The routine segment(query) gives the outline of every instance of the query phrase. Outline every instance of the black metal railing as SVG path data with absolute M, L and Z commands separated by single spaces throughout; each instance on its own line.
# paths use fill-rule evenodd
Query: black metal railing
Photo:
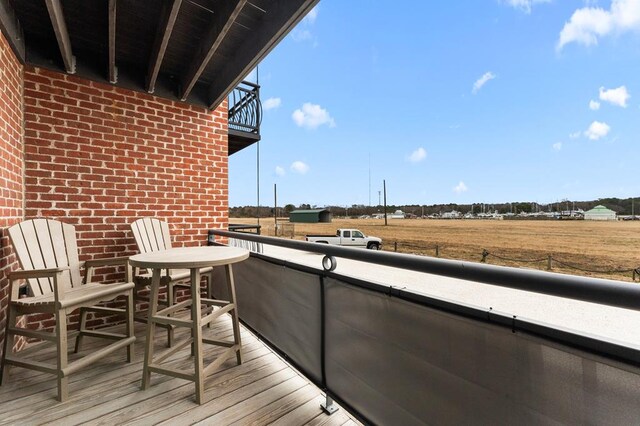
M 259 242 L 249 241 L 239 238 L 230 237 L 228 240 L 228 246 L 239 247 L 244 248 L 256 253 L 262 253 L 263 249 L 263 245 Z M 261 225 L 229 224 L 228 227 L 229 231 L 244 234 L 251 234 L 260 235 L 261 231 Z M 208 245 L 213 245 L 212 241 Z
M 260 100 L 260 85 L 251 82 L 243 81 L 230 93 L 229 98 L 228 121 L 229 129 L 252 134 L 258 136 L 260 135 L 260 127 L 262 116 L 262 106 Z
M 627 423 L 640 417 L 640 348 L 579 333 L 513 315 L 439 299 L 397 287 L 370 282 L 332 272 L 337 257 L 497 285 L 631 309 L 640 310 L 640 287 L 611 281 L 400 254 L 376 252 L 216 230 L 210 230 L 208 243 L 215 243 L 216 236 L 324 254 L 321 268 L 314 268 L 253 252 L 249 260 L 236 266 L 235 274 L 240 316 L 244 324 L 318 386 L 363 421 L 371 424 L 466 423 L 533 423 L 542 419 L 548 422 L 570 423 L 593 422 Z M 224 276 L 217 276 L 215 291 L 224 293 Z
M 259 235 L 261 234 L 261 225 L 257 224 L 253 225 L 241 224 L 231 224 L 231 222 L 228 226 L 229 231 L 248 233 Z
M 364 250 L 286 239 L 245 234 L 240 237 L 237 233 L 220 230 L 209 230 L 210 242 L 216 235 L 225 237 L 238 238 L 259 243 L 366 262 L 379 265 L 394 267 L 453 278 L 561 297 L 640 311 L 640 286 L 612 280 L 560 274 L 528 269 L 523 269 L 470 262 L 380 251 Z

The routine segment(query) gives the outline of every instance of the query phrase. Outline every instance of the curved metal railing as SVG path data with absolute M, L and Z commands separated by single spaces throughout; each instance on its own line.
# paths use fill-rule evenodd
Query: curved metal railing
M 262 107 L 259 94 L 260 89 L 260 85 L 247 81 L 242 81 L 229 95 L 228 121 L 229 129 L 259 135 L 262 116 Z

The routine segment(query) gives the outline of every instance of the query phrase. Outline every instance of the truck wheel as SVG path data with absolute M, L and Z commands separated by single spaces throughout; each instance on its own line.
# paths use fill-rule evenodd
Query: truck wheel
M 374 250 L 379 250 L 380 248 L 378 243 L 372 242 L 367 245 L 367 249 Z

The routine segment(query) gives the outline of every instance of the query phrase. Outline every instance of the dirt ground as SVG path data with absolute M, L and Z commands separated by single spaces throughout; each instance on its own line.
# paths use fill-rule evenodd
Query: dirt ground
M 437 244 L 439 257 L 479 262 L 482 258 L 483 249 L 490 253 L 485 260 L 490 264 L 533 268 L 545 270 L 548 266 L 548 256 L 552 257 L 551 266 L 553 271 L 581 275 L 632 281 L 632 271 L 611 273 L 607 271 L 640 269 L 640 221 L 620 221 L 609 222 L 557 220 L 538 221 L 532 220 L 424 220 L 417 219 L 388 220 L 388 225 L 384 226 L 384 220 L 372 219 L 334 219 L 332 223 L 312 224 L 295 224 L 295 239 L 303 239 L 305 234 L 316 233 L 334 234 L 337 228 L 358 228 L 366 234 L 382 238 L 384 250 L 403 252 L 435 256 Z M 262 218 L 263 235 L 274 235 L 274 218 Z M 255 224 L 257 219 L 244 219 L 232 218 L 229 223 Z

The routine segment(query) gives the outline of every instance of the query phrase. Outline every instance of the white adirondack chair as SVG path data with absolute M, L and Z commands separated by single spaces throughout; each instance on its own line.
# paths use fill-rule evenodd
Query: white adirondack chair
M 140 218 L 131 223 L 131 227 L 138 249 L 140 253 L 145 253 L 171 249 L 172 245 L 169 228 L 167 223 L 156 218 Z M 167 306 L 173 305 L 176 297 L 175 293 L 178 287 L 190 288 L 190 270 L 186 269 L 167 269 L 161 278 L 161 285 L 167 285 L 166 300 L 160 303 Z M 149 302 L 149 298 L 140 295 L 140 290 L 146 289 L 151 282 L 151 272 L 141 274 L 134 270 L 134 281 L 136 285 L 135 297 L 137 302 L 139 300 Z M 200 274 L 207 277 L 207 298 L 212 299 L 213 271 L 210 267 L 200 269 Z M 173 327 L 170 325 L 158 325 L 167 328 L 168 347 L 172 346 L 173 338 Z M 135 320 L 146 322 L 146 316 L 137 315 Z
M 58 401 L 65 401 L 68 397 L 68 379 L 70 374 L 121 348 L 127 347 L 127 361 L 132 362 L 134 357 L 133 298 L 133 284 L 126 257 L 85 261 L 86 281 L 82 282 L 76 242 L 75 228 L 71 225 L 48 219 L 32 219 L 9 227 L 9 235 L 22 269 L 9 274 L 10 289 L 4 346 L 0 371 L 0 385 L 7 379 L 9 366 L 14 366 L 32 369 L 56 375 L 58 383 Z M 81 309 L 81 322 L 75 351 L 79 349 L 82 336 L 98 337 L 116 341 L 73 362 L 68 362 L 67 317 L 76 309 Z M 15 335 L 54 342 L 57 348 L 57 361 L 55 365 L 26 359 L 11 352 Z M 124 334 L 86 329 L 86 310 L 110 313 L 124 314 L 127 320 Z M 55 315 L 56 324 L 54 332 L 17 327 L 17 316 L 34 313 L 49 313 Z M 125 282 L 113 284 L 91 283 L 92 268 L 109 265 L 125 265 L 126 275 Z M 96 306 L 100 302 L 112 300 L 121 295 L 127 298 L 126 309 L 120 309 Z M 19 298 L 19 284 L 20 280 L 27 280 L 29 297 Z

